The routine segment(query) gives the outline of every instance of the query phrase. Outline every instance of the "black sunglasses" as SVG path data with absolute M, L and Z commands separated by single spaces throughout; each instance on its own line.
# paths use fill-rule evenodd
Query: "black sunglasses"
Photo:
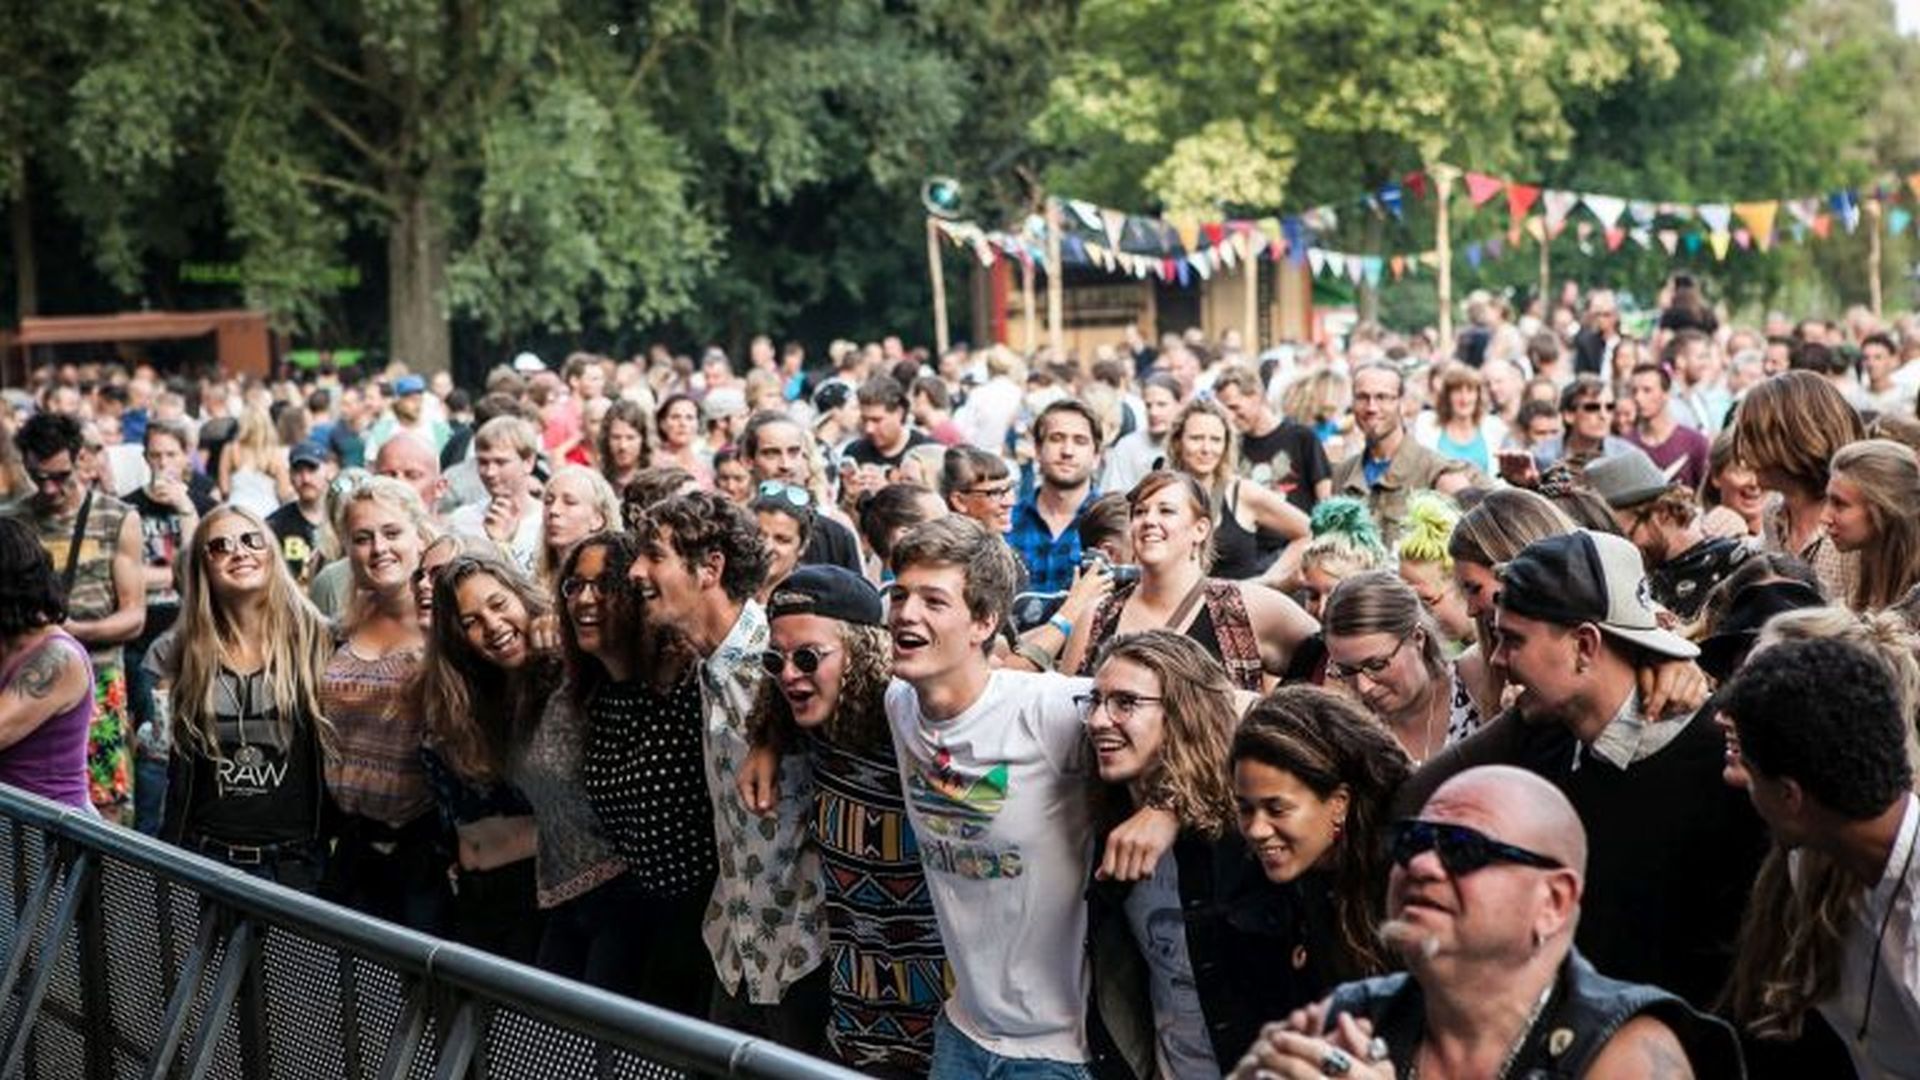
M 55 485 L 64 487 L 74 476 L 74 470 L 54 471 L 43 471 L 29 468 L 28 473 L 29 479 L 37 486 Z
M 832 655 L 837 650 L 831 647 L 802 646 L 789 654 L 770 649 L 763 652 L 761 656 L 763 668 L 768 675 L 777 678 L 784 674 L 789 658 L 796 669 L 803 674 L 810 675 L 817 671 L 825 657 Z
M 1557 859 L 1495 840 L 1470 827 L 1412 819 L 1395 822 L 1390 828 L 1390 855 L 1393 862 L 1404 868 L 1415 856 L 1434 850 L 1448 874 L 1454 877 L 1467 875 L 1497 863 L 1515 864 L 1544 869 L 1564 869 L 1564 864 Z
M 218 558 L 225 558 L 238 552 L 244 547 L 247 551 L 258 552 L 265 551 L 267 546 L 264 534 L 257 530 L 249 530 L 233 536 L 218 536 L 210 538 L 205 545 L 208 555 Z

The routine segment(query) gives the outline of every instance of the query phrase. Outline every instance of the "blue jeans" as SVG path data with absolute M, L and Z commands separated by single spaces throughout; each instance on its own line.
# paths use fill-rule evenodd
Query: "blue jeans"
M 1085 1064 L 1045 1059 L 1021 1059 L 1004 1057 L 993 1053 L 969 1038 L 951 1023 L 943 1012 L 936 1023 L 934 1049 L 928 1080 L 1091 1080 L 1092 1073 Z

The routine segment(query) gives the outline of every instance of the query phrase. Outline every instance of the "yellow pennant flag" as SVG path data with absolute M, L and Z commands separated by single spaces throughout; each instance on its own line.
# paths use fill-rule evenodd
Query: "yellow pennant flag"
M 1526 232 L 1537 242 L 1544 244 L 1547 239 L 1547 227 L 1544 218 L 1538 217 L 1527 218 L 1525 225 Z
M 1178 215 L 1171 218 L 1170 222 L 1179 238 L 1183 249 L 1189 256 L 1198 251 L 1198 240 L 1200 232 L 1200 222 L 1196 215 Z
M 1760 250 L 1766 251 L 1772 242 L 1773 226 L 1779 206 L 1778 200 L 1735 203 L 1733 209 L 1737 218 L 1747 226 Z
M 1728 231 L 1717 231 L 1710 232 L 1708 239 L 1717 261 L 1724 261 L 1730 245 L 1731 235 Z

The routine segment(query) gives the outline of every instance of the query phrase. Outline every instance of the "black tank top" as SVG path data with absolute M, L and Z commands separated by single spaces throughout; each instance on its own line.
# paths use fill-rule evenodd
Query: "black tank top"
M 1246 580 L 1259 577 L 1271 562 L 1271 552 L 1263 552 L 1259 536 L 1239 523 L 1236 513 L 1240 482 L 1235 482 L 1229 491 L 1214 538 L 1215 560 L 1210 576 L 1225 580 Z

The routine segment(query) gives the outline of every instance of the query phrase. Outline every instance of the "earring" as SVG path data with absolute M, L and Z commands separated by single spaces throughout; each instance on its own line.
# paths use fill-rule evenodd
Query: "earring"
M 1341 838 L 1344 828 L 1344 819 L 1337 819 L 1333 824 L 1333 840 L 1337 841 Z

